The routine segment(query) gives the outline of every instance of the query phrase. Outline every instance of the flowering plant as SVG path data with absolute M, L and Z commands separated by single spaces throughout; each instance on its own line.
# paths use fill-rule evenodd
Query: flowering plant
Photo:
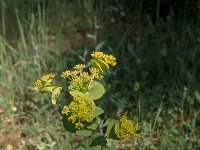
M 105 136 L 98 133 L 97 129 L 99 125 L 99 116 L 104 112 L 102 108 L 96 106 L 95 101 L 99 99 L 104 95 L 105 91 L 104 87 L 99 81 L 103 80 L 104 71 L 108 70 L 110 66 L 116 66 L 116 59 L 114 56 L 105 54 L 102 52 L 94 52 L 90 55 L 93 57 L 91 61 L 92 65 L 88 70 L 84 64 L 77 65 L 71 70 L 67 70 L 61 74 L 61 77 L 68 79 L 69 81 L 68 91 L 72 97 L 72 99 L 68 105 L 62 106 L 63 108 L 62 112 L 61 112 L 63 124 L 66 130 L 77 135 L 88 138 L 91 138 L 90 143 L 88 147 L 100 147 L 106 145 L 106 137 L 116 140 L 125 139 L 137 139 L 140 135 L 138 132 L 140 127 L 138 123 L 134 123 L 130 120 L 128 120 L 126 116 L 122 116 L 119 121 L 113 119 L 107 127 L 107 131 Z M 40 79 L 35 82 L 34 85 L 40 92 L 45 93 L 52 93 L 51 102 L 55 105 L 60 94 L 63 88 L 64 87 L 53 82 L 56 74 L 49 74 L 44 76 Z

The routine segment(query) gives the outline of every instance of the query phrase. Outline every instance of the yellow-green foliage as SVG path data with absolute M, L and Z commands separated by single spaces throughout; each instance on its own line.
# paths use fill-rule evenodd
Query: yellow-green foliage
M 98 81 L 103 80 L 103 74 L 105 70 L 109 69 L 109 66 L 113 66 L 117 65 L 115 56 L 105 54 L 102 52 L 93 52 L 91 55 L 93 59 L 91 60 L 92 66 L 87 69 L 85 65 L 83 64 L 76 65 L 72 70 L 67 70 L 60 75 L 64 78 L 70 80 L 68 88 L 69 92 L 73 98 L 72 99 L 68 106 L 66 104 L 63 108 L 61 114 L 63 117 L 63 123 L 66 130 L 77 134 L 84 137 L 89 137 L 92 135 L 93 131 L 97 129 L 98 125 L 97 117 L 104 112 L 102 108 L 97 107 L 94 100 L 101 98 L 105 92 L 104 86 Z M 114 130 L 109 130 L 109 134 L 108 132 L 107 135 L 111 134 L 120 139 L 135 139 L 139 138 L 140 134 L 138 132 L 140 127 L 138 123 L 134 123 L 130 119 L 129 121 L 125 115 L 118 121 L 117 120 L 113 126 Z M 60 94 L 62 87 L 52 82 L 55 77 L 55 74 L 49 74 L 44 76 L 39 80 L 34 83 L 35 87 L 42 92 L 46 92 L 47 93 L 52 92 L 52 103 L 55 104 Z M 107 136 L 112 139 L 112 136 Z M 104 139 L 105 142 L 105 136 Z

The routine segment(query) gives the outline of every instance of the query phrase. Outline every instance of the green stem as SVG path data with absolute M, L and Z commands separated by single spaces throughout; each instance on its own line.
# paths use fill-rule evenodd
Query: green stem
M 157 112 L 156 117 L 153 124 L 152 133 L 154 131 L 158 118 L 162 110 L 163 100 L 163 98 L 161 102 L 161 103 Z
M 159 18 L 160 10 L 160 0 L 157 1 L 157 6 L 156 19 L 156 24 L 158 27 L 159 22 Z

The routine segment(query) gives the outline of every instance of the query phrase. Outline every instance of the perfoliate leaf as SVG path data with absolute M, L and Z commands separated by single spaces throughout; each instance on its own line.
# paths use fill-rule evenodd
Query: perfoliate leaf
M 87 130 L 83 129 L 84 130 L 78 130 L 77 129 L 76 134 L 83 137 L 89 137 L 92 133 L 92 131 L 91 130 Z
M 110 68 L 109 67 L 107 63 L 101 60 L 97 59 L 95 60 L 97 64 L 98 63 L 102 69 L 102 70 L 106 70 Z
M 93 118 L 94 118 L 104 113 L 104 110 L 102 108 L 95 106 L 95 108 L 93 114 Z
M 62 121 L 63 123 L 64 128 L 68 131 L 74 133 L 76 133 L 76 129 L 73 123 L 69 121 L 68 120 L 68 119 L 66 115 L 63 115 Z
M 98 146 L 91 147 L 87 147 L 87 148 L 83 146 L 79 146 L 79 147 L 75 149 L 77 150 L 101 150 L 101 146 L 97 145 Z
M 97 119 L 95 118 L 92 124 L 88 126 L 87 125 L 87 129 L 94 130 L 96 130 L 99 124 Z
M 87 150 L 101 150 L 101 146 L 97 145 L 97 146 L 87 148 Z
M 85 147 L 81 145 L 80 146 L 75 149 L 77 150 L 85 150 Z M 77 145 L 79 144 L 77 143 L 76 143 Z
M 48 93 L 53 91 L 57 86 L 56 84 L 47 84 L 43 86 L 40 90 L 40 92 L 44 93 Z
M 102 84 L 98 82 L 96 82 L 96 81 L 92 83 L 89 88 L 89 92 L 84 94 L 84 93 L 77 91 L 78 90 L 73 91 L 69 91 L 70 93 L 73 97 L 80 96 L 88 100 L 96 100 L 102 97 L 105 92 L 105 90 Z
M 74 97 L 80 96 L 81 97 L 85 98 L 86 96 L 87 95 L 77 90 L 73 90 L 75 91 L 69 91 L 70 94 Z
M 95 81 L 95 82 L 92 83 L 89 88 L 90 91 L 87 93 L 87 96 L 89 99 L 96 100 L 102 97 L 105 92 L 104 86 L 100 83 Z
M 106 138 L 102 135 L 98 133 L 97 133 L 93 135 L 92 136 L 92 143 L 91 141 L 90 147 L 99 146 L 97 145 L 102 146 L 106 146 L 107 140 L 106 142 Z
M 53 90 L 53 91 L 51 100 L 53 105 L 55 105 L 58 98 L 62 89 L 62 87 L 58 87 Z
M 95 68 L 99 70 L 101 74 L 103 73 L 103 69 L 101 67 L 95 60 L 91 60 L 92 63 Z
M 109 124 L 107 128 L 106 135 L 107 137 L 115 140 L 119 140 L 120 139 L 116 136 L 115 131 L 115 123 L 118 121 L 113 119 L 112 119 Z

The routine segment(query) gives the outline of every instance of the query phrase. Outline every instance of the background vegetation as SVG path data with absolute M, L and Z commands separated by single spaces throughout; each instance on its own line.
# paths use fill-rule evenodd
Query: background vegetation
M 117 118 L 125 113 L 132 119 L 140 122 L 142 127 L 141 131 L 142 135 L 138 142 L 122 141 L 118 143 L 114 141 L 110 141 L 105 149 L 200 149 L 200 70 L 200 0 L 156 0 L 152 1 L 142 0 L 132 0 L 128 1 L 112 0 L 19 0 L 1 0 L 0 5 L 1 16 L 0 29 L 0 148 L 5 149 L 37 149 L 41 150 L 52 149 L 70 149 L 82 139 L 71 135 L 64 130 L 59 112 L 61 108 L 52 105 L 48 96 L 43 96 L 33 89 L 33 84 L 36 79 L 49 72 L 61 72 L 79 63 L 85 63 L 89 58 L 89 54 L 94 50 L 102 50 L 117 57 L 118 66 L 107 73 L 104 84 L 107 92 L 103 99 L 97 103 L 106 110 L 100 128 L 104 133 L 104 126 L 110 117 Z M 62 99 L 68 100 L 70 95 L 66 93 Z

